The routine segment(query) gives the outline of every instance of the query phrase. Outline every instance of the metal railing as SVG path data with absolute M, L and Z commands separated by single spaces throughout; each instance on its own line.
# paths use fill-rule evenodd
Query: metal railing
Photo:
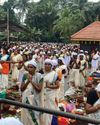
M 41 112 L 54 115 L 56 116 L 60 116 L 73 119 L 85 122 L 95 124 L 97 125 L 100 124 L 100 120 L 92 119 L 89 118 L 84 116 L 74 114 L 60 111 L 53 110 L 45 108 L 33 106 L 28 104 L 24 104 L 19 102 L 6 99 L 0 99 L 0 104 L 8 104 L 20 107 L 33 110 L 40 112 Z

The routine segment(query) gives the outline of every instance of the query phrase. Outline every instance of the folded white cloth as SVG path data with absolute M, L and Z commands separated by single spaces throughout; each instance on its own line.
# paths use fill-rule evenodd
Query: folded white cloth
M 14 118 L 15 117 L 7 117 L 9 118 L 4 118 L 0 119 L 0 125 L 23 125 L 19 120 Z
M 65 93 L 65 96 L 70 96 L 75 94 L 75 88 L 71 86 Z

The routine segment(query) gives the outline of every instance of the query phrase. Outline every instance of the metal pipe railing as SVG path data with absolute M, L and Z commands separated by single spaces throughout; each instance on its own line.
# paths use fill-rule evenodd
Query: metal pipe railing
M 85 122 L 94 124 L 98 125 L 96 124 L 100 124 L 100 120 L 92 119 L 89 118 L 84 116 L 74 114 L 60 111 L 53 110 L 45 108 L 34 106 L 28 104 L 24 104 L 19 102 L 6 99 L 0 99 L 0 103 L 3 104 L 8 104 L 20 107 L 33 110 L 40 112 L 47 113 L 48 114 L 52 114 L 56 116 L 60 116 L 73 119 Z

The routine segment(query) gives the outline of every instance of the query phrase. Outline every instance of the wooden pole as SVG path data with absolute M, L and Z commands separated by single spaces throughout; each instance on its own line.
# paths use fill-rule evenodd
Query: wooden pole
M 9 31 L 9 8 L 7 8 L 7 45 L 9 45 L 9 36 L 10 32 Z
M 94 119 L 87 117 L 83 116 L 70 113 L 66 112 L 58 111 L 50 109 L 40 107 L 34 106 L 27 104 L 26 104 L 19 102 L 6 99 L 0 99 L 0 104 L 8 104 L 21 107 L 32 110 L 44 113 L 51 114 L 56 116 L 60 116 L 73 119 L 78 120 L 89 123 L 96 124 L 96 125 L 100 124 L 100 120 Z M 84 123 L 82 124 L 84 125 Z

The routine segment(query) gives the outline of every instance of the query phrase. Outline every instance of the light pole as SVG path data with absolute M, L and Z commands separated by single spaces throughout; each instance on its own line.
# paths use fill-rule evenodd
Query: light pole
M 8 46 L 10 41 L 9 40 L 9 33 L 10 35 L 9 26 L 9 8 L 7 8 L 7 42 Z

